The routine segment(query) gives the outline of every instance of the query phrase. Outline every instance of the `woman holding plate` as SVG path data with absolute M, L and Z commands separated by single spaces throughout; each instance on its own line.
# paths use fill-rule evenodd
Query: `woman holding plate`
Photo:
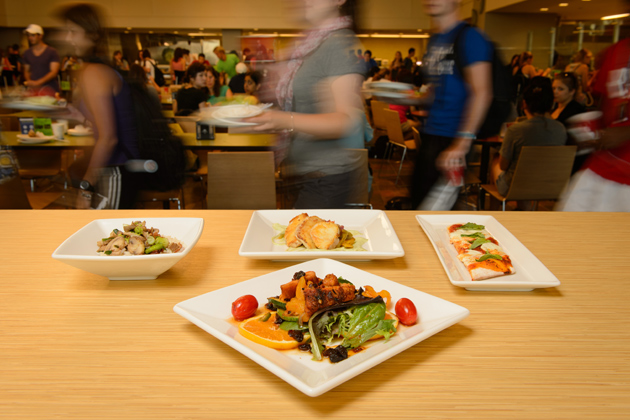
M 271 130 L 281 132 L 276 157 L 276 164 L 283 162 L 287 174 L 292 175 L 291 185 L 297 193 L 294 208 L 342 208 L 354 193 L 355 178 L 368 168 L 361 166 L 358 157 L 346 149 L 364 148 L 362 116 L 363 112 L 360 90 L 363 79 L 363 69 L 358 61 L 349 59 L 348 51 L 356 49 L 357 42 L 354 31 L 358 0 L 312 0 L 301 3 L 300 13 L 309 26 L 306 38 L 293 53 L 274 91 L 282 111 L 270 111 L 248 120 L 259 124 L 255 130 L 262 131 Z

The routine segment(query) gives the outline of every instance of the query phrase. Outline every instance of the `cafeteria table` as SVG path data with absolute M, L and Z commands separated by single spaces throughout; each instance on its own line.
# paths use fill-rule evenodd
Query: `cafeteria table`
M 222 133 L 215 133 L 215 140 L 196 140 L 196 133 L 178 133 L 177 136 L 181 138 L 184 148 L 194 150 L 206 150 L 211 151 L 215 150 L 230 151 L 262 151 L 269 150 L 275 143 L 276 136 L 272 134 Z M 0 138 L 0 145 L 13 147 L 23 149 L 29 149 L 46 150 L 51 148 L 68 149 L 80 149 L 93 147 L 95 139 L 91 136 L 82 136 L 82 137 L 66 135 L 64 140 L 54 140 L 46 143 L 36 144 L 27 144 L 18 142 L 17 135 L 21 133 L 15 131 L 2 132 Z
M 188 210 L 184 211 L 146 210 L 93 211 L 85 210 L 5 210 L 0 213 L 0 228 L 6 240 L 0 255 L 0 417 L 11 419 L 89 419 L 102 418 L 192 419 L 421 419 L 621 419 L 630 417 L 630 334 L 627 323 L 630 316 L 630 267 L 625 250 L 629 213 L 496 212 L 491 214 L 521 242 L 562 282 L 559 287 L 523 292 L 473 292 L 451 285 L 432 245 L 414 217 L 421 212 L 397 211 L 386 212 L 405 251 L 404 258 L 348 263 L 358 268 L 470 309 L 470 316 L 318 397 L 308 397 L 173 311 L 173 306 L 182 301 L 288 267 L 295 263 L 245 259 L 237 253 L 253 211 Z M 151 217 L 203 217 L 206 225 L 198 243 L 183 260 L 156 280 L 114 281 L 73 268 L 50 258 L 57 246 L 90 221 L 103 218 L 138 220 Z

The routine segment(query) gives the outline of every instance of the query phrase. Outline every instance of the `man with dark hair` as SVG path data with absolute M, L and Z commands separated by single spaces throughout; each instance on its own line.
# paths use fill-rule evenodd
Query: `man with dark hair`
M 198 56 L 198 60 L 196 61 L 205 66 L 210 66 L 210 64 L 208 60 L 206 60 L 205 55 L 206 54 L 200 53 Z
M 372 53 L 370 50 L 366 50 L 364 54 L 364 58 L 365 64 L 364 63 L 366 73 L 369 73 L 372 68 L 378 68 L 378 64 L 377 63 L 372 57 Z
M 469 27 L 459 19 L 459 7 L 462 0 L 423 0 L 424 9 L 431 19 L 432 26 L 436 31 L 429 41 L 423 61 L 423 68 L 427 81 L 431 85 L 434 99 L 428 109 L 428 116 L 422 130 L 422 140 L 416 163 L 413 181 L 412 202 L 414 209 L 426 200 L 421 209 L 450 210 L 456 199 L 459 188 L 458 182 L 448 184 L 449 175 L 460 173 L 465 166 L 465 160 L 492 100 L 492 72 L 493 46 L 478 29 Z M 441 197 L 437 202 L 431 200 L 436 197 Z
M 27 36 L 30 47 L 23 55 L 25 86 L 43 93 L 54 95 L 55 92 L 59 92 L 59 85 L 57 80 L 57 76 L 60 70 L 60 60 L 57 51 L 43 42 L 43 38 L 44 32 L 41 26 L 35 24 L 31 24 L 23 31 Z
M 404 59 L 403 64 L 403 66 L 411 72 L 413 72 L 414 67 L 416 66 L 415 49 L 416 48 L 410 48 L 408 51 L 408 56 Z

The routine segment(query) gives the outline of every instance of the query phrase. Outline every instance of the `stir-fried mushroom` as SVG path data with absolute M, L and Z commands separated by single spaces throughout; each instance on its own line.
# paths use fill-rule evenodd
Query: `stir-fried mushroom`
M 144 254 L 145 248 L 144 242 L 141 238 L 143 237 L 141 236 L 137 235 L 131 237 L 127 246 L 127 250 L 132 254 L 136 255 L 140 255 Z
M 122 255 L 124 249 L 126 245 L 126 242 L 123 236 L 118 236 L 112 240 L 106 245 L 105 252 L 111 251 L 111 255 Z

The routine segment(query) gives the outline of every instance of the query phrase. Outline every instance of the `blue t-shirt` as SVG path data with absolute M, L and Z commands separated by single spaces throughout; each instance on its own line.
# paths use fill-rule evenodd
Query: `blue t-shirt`
M 471 28 L 463 29 L 464 22 L 461 22 L 447 33 L 438 33 L 431 38 L 425 55 L 423 59 L 423 70 L 427 80 L 434 86 L 435 98 L 428 111 L 428 117 L 423 131 L 428 134 L 449 137 L 453 137 L 460 129 L 468 93 L 465 81 L 456 66 L 453 44 L 460 30 L 466 31 L 460 38 L 458 48 L 459 60 L 463 68 L 475 63 L 484 61 L 491 62 L 493 53 L 492 45 L 477 28 Z

